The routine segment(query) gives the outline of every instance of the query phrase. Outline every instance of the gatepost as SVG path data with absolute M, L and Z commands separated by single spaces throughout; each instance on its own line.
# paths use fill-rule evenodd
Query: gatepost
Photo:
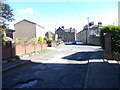
M 112 59 L 112 55 L 111 42 L 111 38 L 112 34 L 110 33 L 106 33 L 105 36 L 105 58 L 108 59 Z

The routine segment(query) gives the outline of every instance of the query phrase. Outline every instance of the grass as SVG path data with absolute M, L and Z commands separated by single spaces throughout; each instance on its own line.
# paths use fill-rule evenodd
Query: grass
M 18 56 L 23 57 L 28 55 L 29 57 L 36 54 L 37 53 L 42 54 L 40 53 L 44 53 L 52 50 L 47 49 L 43 49 L 45 50 L 42 50 L 35 52 L 24 54 Z
M 40 55 L 40 53 L 44 53 L 50 51 L 49 49 L 43 49 L 45 50 L 37 51 Z

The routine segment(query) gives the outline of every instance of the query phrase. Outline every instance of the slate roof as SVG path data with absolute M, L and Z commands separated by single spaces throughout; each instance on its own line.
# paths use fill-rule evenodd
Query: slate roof
M 64 29 L 65 32 L 75 32 L 75 29 Z
M 14 32 L 16 31 L 12 29 L 8 29 L 5 31 L 10 32 Z
M 98 29 L 100 27 L 98 25 L 94 25 L 88 28 L 92 29 Z
M 73 29 L 64 29 L 59 27 L 57 30 L 61 29 L 66 32 L 75 32 L 77 30 Z

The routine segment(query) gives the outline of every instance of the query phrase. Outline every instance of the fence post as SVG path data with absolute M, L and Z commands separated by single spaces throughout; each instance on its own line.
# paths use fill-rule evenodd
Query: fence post
M 105 58 L 108 59 L 112 59 L 112 55 L 111 42 L 111 38 L 112 34 L 110 33 L 106 33 L 105 36 Z

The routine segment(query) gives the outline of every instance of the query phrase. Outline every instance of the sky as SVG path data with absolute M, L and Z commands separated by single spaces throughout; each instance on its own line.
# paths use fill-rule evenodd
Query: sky
M 56 27 L 57 28 L 63 26 L 66 28 L 64 29 L 71 28 L 69 27 L 75 28 L 78 32 L 82 30 L 85 25 L 88 24 L 88 19 L 87 19 L 89 16 L 89 21 L 93 21 L 96 24 L 98 24 L 98 22 L 102 22 L 103 26 L 108 25 L 113 25 L 113 24 L 117 25 L 118 23 L 118 1 L 112 0 L 107 0 L 103 2 L 102 2 L 98 0 L 97 2 L 94 0 L 90 0 L 92 1 L 85 0 L 80 2 L 76 0 L 73 2 L 72 0 L 70 1 L 62 1 L 62 2 L 58 0 L 58 2 L 56 2 L 53 0 L 55 2 L 48 2 L 47 0 L 43 2 L 44 1 L 36 1 L 36 0 L 29 2 L 26 0 L 26 2 L 25 2 L 22 0 L 21 1 L 17 0 L 18 1 L 12 0 L 13 1 L 8 0 L 10 1 L 5 3 L 7 3 L 10 5 L 13 10 L 15 21 L 9 23 L 9 28 L 14 29 L 14 27 L 13 25 L 21 20 L 26 19 L 30 21 L 34 22 L 46 28 L 47 31 L 51 31 L 54 32 Z

